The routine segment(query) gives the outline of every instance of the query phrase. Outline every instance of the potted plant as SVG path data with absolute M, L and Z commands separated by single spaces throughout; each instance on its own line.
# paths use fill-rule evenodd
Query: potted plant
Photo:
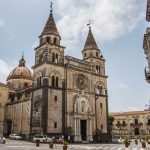
M 63 144 L 63 150 L 67 150 L 68 146 L 68 142 L 66 141 L 64 141 Z
M 36 147 L 39 147 L 40 143 L 40 139 L 36 139 L 35 141 L 36 145 Z
M 53 149 L 54 144 L 53 141 L 50 141 L 49 146 L 50 149 Z
M 129 144 L 129 141 L 126 137 L 124 140 L 125 148 L 128 148 Z
M 139 140 L 135 139 L 135 144 L 138 145 L 138 141 Z
M 146 142 L 144 140 L 140 143 L 142 144 L 142 148 L 146 148 Z

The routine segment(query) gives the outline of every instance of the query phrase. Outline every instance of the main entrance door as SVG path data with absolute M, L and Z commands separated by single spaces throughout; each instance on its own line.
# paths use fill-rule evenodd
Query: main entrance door
M 81 128 L 81 137 L 82 141 L 86 141 L 87 140 L 86 137 L 86 129 L 87 131 L 86 124 L 87 124 L 86 120 L 81 120 L 80 124 Z

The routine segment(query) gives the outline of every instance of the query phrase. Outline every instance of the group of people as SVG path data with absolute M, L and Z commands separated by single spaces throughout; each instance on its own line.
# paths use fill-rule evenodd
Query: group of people
M 0 144 L 5 144 L 6 142 L 6 138 L 2 135 L 4 134 L 0 134 Z
M 56 143 L 64 143 L 62 142 L 66 141 L 70 142 L 70 136 L 68 136 L 66 137 L 68 138 L 64 137 L 64 135 L 59 135 L 55 137 L 53 135 L 52 140 Z

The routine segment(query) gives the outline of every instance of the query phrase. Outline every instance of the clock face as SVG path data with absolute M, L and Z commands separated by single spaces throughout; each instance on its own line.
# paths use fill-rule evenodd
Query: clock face
M 87 78 L 82 74 L 76 74 L 75 77 L 75 83 L 78 88 L 83 89 L 86 87 L 87 83 Z

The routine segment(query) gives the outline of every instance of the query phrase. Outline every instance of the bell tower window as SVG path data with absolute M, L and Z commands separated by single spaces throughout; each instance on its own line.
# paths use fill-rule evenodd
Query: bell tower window
M 56 54 L 55 62 L 58 63 L 58 54 Z
M 57 45 L 57 38 L 55 36 L 54 40 L 54 44 Z
M 46 42 L 50 44 L 51 43 L 50 40 L 51 42 L 50 37 L 46 37 Z
M 52 53 L 52 62 L 55 62 L 55 55 L 56 54 Z
M 58 89 L 58 77 L 56 77 L 56 86 Z
M 56 86 L 55 85 L 55 78 L 56 77 L 52 76 L 52 87 Z

